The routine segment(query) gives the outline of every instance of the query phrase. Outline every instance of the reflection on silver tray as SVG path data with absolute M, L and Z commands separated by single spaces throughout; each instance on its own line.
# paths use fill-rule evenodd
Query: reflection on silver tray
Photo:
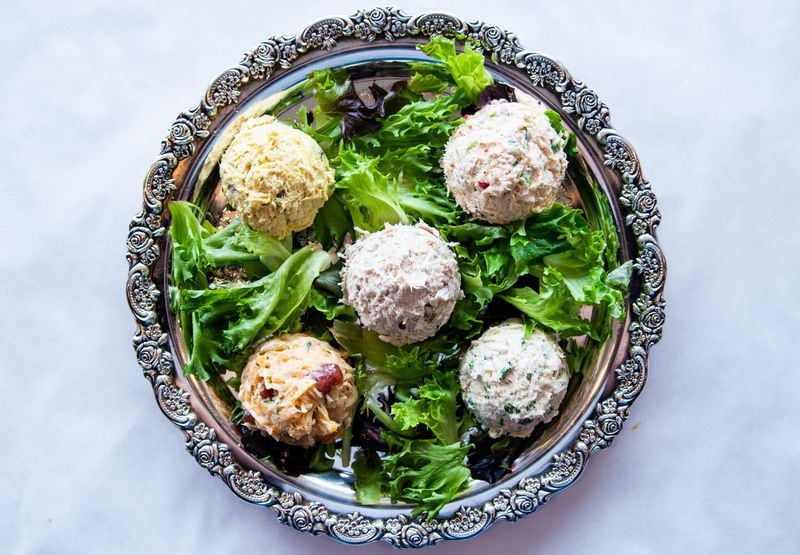
M 350 544 L 382 540 L 400 547 L 417 547 L 474 536 L 498 520 L 516 520 L 537 510 L 550 496 L 571 485 L 582 472 L 590 455 L 608 446 L 619 433 L 646 380 L 648 349 L 660 339 L 664 321 L 665 259 L 654 234 L 661 217 L 633 147 L 610 126 L 608 107 L 559 63 L 546 55 L 522 49 L 515 35 L 483 22 L 469 22 L 440 12 L 411 16 L 392 8 L 376 8 L 345 17 L 330 17 L 314 23 L 293 37 L 272 37 L 213 80 L 198 106 L 180 114 L 170 128 L 160 154 L 145 176 L 143 210 L 132 220 L 127 245 L 129 266 L 127 297 L 137 323 L 134 346 L 145 377 L 151 382 L 157 403 L 168 419 L 184 431 L 187 448 L 201 466 L 220 478 L 243 500 L 273 508 L 279 520 L 301 531 L 328 535 Z M 243 451 L 225 409 L 203 383 L 183 378 L 180 367 L 187 358 L 177 324 L 167 307 L 168 217 L 164 204 L 171 198 L 213 197 L 213 165 L 241 115 L 258 111 L 301 80 L 313 69 L 347 65 L 371 78 L 377 74 L 398 78 L 396 60 L 424 59 L 415 47 L 433 34 L 465 36 L 487 56 L 487 68 L 498 78 L 530 94 L 561 113 L 565 122 L 577 136 L 582 158 L 609 201 L 618 229 L 622 260 L 635 262 L 626 321 L 619 324 L 601 350 L 592 369 L 575 387 L 561 415 L 537 437 L 515 463 L 511 473 L 495 485 L 478 482 L 443 509 L 437 520 L 411 519 L 409 504 L 360 505 L 354 498 L 349 473 L 337 472 L 290 477 Z M 582 192 L 573 186 L 568 192 L 574 203 L 582 203 Z

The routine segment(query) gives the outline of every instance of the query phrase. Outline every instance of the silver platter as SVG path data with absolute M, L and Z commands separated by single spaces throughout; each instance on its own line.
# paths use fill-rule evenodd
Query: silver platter
M 235 494 L 246 501 L 272 508 L 281 522 L 303 532 L 327 535 L 352 545 L 381 540 L 399 547 L 418 547 L 475 536 L 499 520 L 515 521 L 535 511 L 555 494 L 575 483 L 592 454 L 607 447 L 619 433 L 646 381 L 648 349 L 662 337 L 666 264 L 655 234 L 660 217 L 655 197 L 643 175 L 634 148 L 611 127 L 608 109 L 593 91 L 571 76 L 562 64 L 545 55 L 524 49 L 512 33 L 482 22 L 469 22 L 445 13 L 428 13 L 412 16 L 393 8 L 375 8 L 344 17 L 330 17 L 311 24 L 295 36 L 267 38 L 233 67 L 214 78 L 197 107 L 179 114 L 162 143 L 162 151 L 145 176 L 143 208 L 131 223 L 127 244 L 129 268 L 126 293 L 138 327 L 133 341 L 137 358 L 165 416 L 184 432 L 186 448 L 201 466 L 222 479 Z M 180 368 L 187 358 L 180 332 L 166 303 L 169 254 L 167 201 L 174 198 L 200 200 L 212 210 L 218 189 L 213 170 L 221 150 L 242 117 L 270 108 L 289 112 L 305 98 L 280 96 L 302 81 L 313 68 L 348 66 L 368 79 L 400 77 L 402 62 L 425 58 L 415 48 L 433 34 L 466 37 L 487 56 L 487 67 L 496 77 L 533 96 L 561 113 L 564 121 L 576 135 L 587 172 L 596 180 L 608 201 L 617 226 L 621 260 L 635 263 L 626 319 L 601 348 L 592 367 L 572 388 L 560 414 L 515 462 L 512 472 L 496 484 L 475 481 L 470 489 L 445 507 L 435 520 L 411 519 L 411 506 L 402 504 L 362 505 L 354 499 L 349 472 L 341 470 L 291 477 L 244 451 L 226 409 L 203 383 L 183 378 Z M 588 193 L 571 182 L 566 189 L 573 203 L 585 204 Z

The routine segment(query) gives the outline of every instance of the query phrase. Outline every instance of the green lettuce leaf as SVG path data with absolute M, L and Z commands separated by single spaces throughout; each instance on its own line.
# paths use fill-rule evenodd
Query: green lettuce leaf
M 430 93 L 441 93 L 447 90 L 452 84 L 452 79 L 448 70 L 444 65 L 430 62 L 415 62 L 411 64 L 412 76 L 408 86 L 411 91 L 419 94 L 427 92 Z
M 623 291 L 626 291 L 629 285 L 632 275 L 633 265 L 632 261 L 627 261 L 607 274 L 606 279 L 607 284 Z
M 310 112 L 304 104 L 298 110 L 296 121 L 291 123 L 311 137 L 318 143 L 329 159 L 333 157 L 338 149 L 342 136 L 341 124 L 343 116 L 335 111 L 338 100 L 347 92 L 350 86 L 350 80 L 346 71 L 327 69 L 315 71 L 310 74 L 304 86 L 307 92 L 312 92 L 316 104 Z
M 542 326 L 566 336 L 587 334 L 595 340 L 603 340 L 608 332 L 608 318 L 620 318 L 624 316 L 624 295 L 630 276 L 629 267 L 609 274 L 606 270 L 606 252 L 608 247 L 603 230 L 592 230 L 580 211 L 557 205 L 543 213 L 532 216 L 512 235 L 511 246 L 519 273 L 528 273 L 539 277 L 539 292 L 528 287 L 509 290 L 499 296 Z M 598 318 L 594 326 L 578 314 L 582 306 L 601 307 L 607 316 Z
M 383 228 L 385 223 L 409 223 L 409 217 L 400 205 L 396 196 L 389 191 L 389 178 L 378 170 L 379 159 L 364 155 L 353 149 L 347 149 L 342 151 L 335 160 L 337 178 L 334 185 L 341 196 L 344 205 L 348 211 L 355 227 L 367 231 L 377 231 Z
M 566 359 L 568 368 L 573 374 L 584 373 L 589 366 L 595 352 L 595 342 L 589 342 L 584 345 L 579 345 L 572 339 L 567 342 L 567 346 L 565 350 Z
M 334 444 L 317 444 L 311 448 L 312 452 L 309 464 L 309 469 L 316 472 L 325 472 L 332 469 L 335 459 L 336 448 Z
M 387 149 L 416 147 L 430 153 L 442 148 L 447 142 L 454 129 L 463 123 L 462 119 L 454 117 L 459 107 L 450 96 L 442 96 L 428 100 L 418 100 L 405 105 L 395 113 L 385 118 L 378 131 L 353 138 L 353 142 L 361 150 L 373 151 L 379 148 L 381 153 Z M 430 165 L 438 165 L 438 160 L 428 155 Z
M 624 314 L 623 294 L 630 276 L 625 270 L 606 272 L 608 243 L 605 238 L 608 229 L 592 230 L 580 210 L 556 204 L 546 210 L 532 214 L 523 222 L 497 226 L 470 223 L 441 227 L 446 239 L 459 243 L 453 247 L 459 263 L 465 297 L 457 304 L 449 324 L 472 337 L 481 331 L 482 323 L 477 314 L 497 296 L 513 305 L 538 324 L 567 336 L 589 333 L 600 339 L 608 320 L 600 318 L 593 327 L 589 321 L 581 318 L 578 313 L 583 305 L 603 307 L 608 317 L 621 318 Z M 512 289 L 520 277 L 530 275 L 539 279 L 539 291 L 527 287 Z
M 314 91 L 314 98 L 318 106 L 326 113 L 332 113 L 336 110 L 338 101 L 348 91 L 351 82 L 346 71 L 341 69 L 333 69 L 327 68 L 312 72 L 307 83 L 310 89 Z
M 315 234 L 324 245 L 341 246 L 344 236 L 355 229 L 377 231 L 387 223 L 412 223 L 421 219 L 435 225 L 455 222 L 462 211 L 446 192 L 438 168 L 443 149 L 453 131 L 462 121 L 455 116 L 459 106 L 452 96 L 447 95 L 425 100 L 415 92 L 406 90 L 398 92 L 406 103 L 384 117 L 375 117 L 376 130 L 354 135 L 344 147 L 336 127 L 341 121 L 340 104 L 353 97 L 347 73 L 322 70 L 311 74 L 309 80 L 318 104 L 313 113 L 313 126 L 307 109 L 301 109 L 295 125 L 321 143 L 336 171 L 335 192 L 317 215 L 314 226 Z M 432 75 L 441 73 L 438 65 L 428 63 L 418 65 L 429 69 Z
M 570 248 L 568 236 L 576 234 L 578 230 L 588 229 L 588 225 L 579 210 L 570 208 L 558 203 L 544 211 L 532 214 L 512 232 L 509 243 L 510 251 L 515 263 L 517 272 L 521 274 L 530 273 L 530 268 L 541 263 L 545 256 L 561 252 Z
M 426 178 L 435 166 L 433 159 L 432 147 L 427 144 L 419 144 L 407 147 L 393 147 L 384 149 L 380 154 L 374 154 L 379 160 L 379 167 L 382 172 L 395 176 L 397 180 L 403 182 Z
M 349 232 L 353 237 L 354 233 L 353 223 L 348 212 L 344 206 L 341 192 L 335 191 L 320 209 L 315 218 L 313 225 L 314 232 L 317 239 L 323 246 L 330 248 L 330 247 L 341 248 L 345 237 Z
M 249 262 L 259 262 L 269 271 L 274 271 L 290 254 L 289 249 L 279 240 L 256 231 L 237 218 L 224 228 L 217 230 L 207 223 L 202 224 L 198 216 L 201 212 L 197 206 L 185 201 L 171 201 L 168 206 L 172 220 L 170 231 L 173 247 L 172 270 L 173 285 L 181 289 L 192 288 L 196 289 L 208 287 L 206 273 L 214 268 L 235 265 L 244 265 Z
M 509 231 L 506 227 L 467 223 L 453 226 L 445 226 L 440 229 L 447 240 L 454 243 L 452 248 L 457 258 L 461 275 L 461 284 L 465 297 L 457 302 L 449 323 L 453 327 L 463 331 L 467 338 L 475 337 L 482 330 L 482 321 L 476 316 L 492 299 L 496 293 L 512 286 L 518 277 L 509 247 Z
M 437 370 L 452 364 L 460 351 L 462 342 L 459 337 L 452 337 L 445 332 L 440 332 L 440 334 L 424 342 L 411 346 L 399 348 L 393 353 L 387 354 L 384 370 L 399 381 L 405 381 L 417 384 L 426 378 L 431 376 Z
M 493 83 L 493 79 L 484 66 L 484 58 L 482 54 L 473 50 L 469 44 L 465 43 L 463 52 L 457 54 L 455 40 L 440 35 L 432 37 L 427 44 L 417 47 L 431 57 L 443 63 L 456 86 L 453 96 L 460 105 L 464 106 L 475 103 L 484 89 Z M 419 78 L 415 87 L 420 89 L 424 78 Z M 429 87 L 432 81 L 429 77 L 425 84 Z
M 245 412 L 241 402 L 237 400 L 232 407 L 231 412 L 231 422 L 234 424 L 239 425 L 244 422 Z
M 432 223 L 454 221 L 460 211 L 453 201 L 448 198 L 444 189 L 423 181 L 408 184 L 402 183 L 379 170 L 380 159 L 349 148 L 341 151 L 335 161 L 337 176 L 335 188 L 355 227 L 361 230 L 372 232 L 382 229 L 386 223 L 395 224 L 405 224 L 420 220 Z
M 449 502 L 469 485 L 471 477 L 470 470 L 464 465 L 464 460 L 472 445 L 462 446 L 458 441 L 448 445 L 443 445 L 434 440 L 415 440 L 404 438 L 390 432 L 383 432 L 382 436 L 389 446 L 392 453 L 383 459 L 383 470 L 389 477 L 386 489 L 393 502 L 400 500 L 417 504 L 411 515 L 415 517 L 425 512 L 428 518 L 435 518 L 443 506 Z
M 548 118 L 552 128 L 556 131 L 560 138 L 558 142 L 552 145 L 555 151 L 564 151 L 568 156 L 573 157 L 578 156 L 577 139 L 575 135 L 567 130 L 563 123 L 561 117 L 557 112 L 548 109 L 544 112 Z
M 208 282 L 205 274 L 210 266 L 203 244 L 203 239 L 207 234 L 197 216 L 199 208 L 190 203 L 183 201 L 172 201 L 168 205 L 171 218 L 170 235 L 172 242 L 172 285 L 180 289 L 189 287 L 196 288 L 207 288 Z
M 564 237 L 571 248 L 544 256 L 543 262 L 550 277 L 564 284 L 575 301 L 583 305 L 606 306 L 612 318 L 621 318 L 624 314 L 623 294 L 627 287 L 627 282 L 624 282 L 625 271 L 613 275 L 612 282 L 608 282 L 608 274 L 605 269 L 605 256 L 607 245 L 603 230 L 591 230 L 583 217 L 573 219 L 573 225 L 567 228 Z
M 542 279 L 539 293 L 528 287 L 512 288 L 498 296 L 519 310 L 532 319 L 535 323 L 564 336 L 595 335 L 590 322 L 580 317 L 579 312 L 581 304 L 575 301 L 566 287 L 556 279 L 551 279 L 550 274 L 546 272 Z
M 443 331 L 433 338 L 410 346 L 398 347 L 382 341 L 376 333 L 353 322 L 348 322 L 336 319 L 333 323 L 330 331 L 337 342 L 351 354 L 361 357 L 368 366 L 370 374 L 380 373 L 390 378 L 389 383 L 405 382 L 418 383 L 430 376 L 438 369 L 454 364 L 460 351 L 463 340 L 456 334 L 449 334 Z
M 444 147 L 453 131 L 463 120 L 454 118 L 458 107 L 448 95 L 429 100 L 420 99 L 405 105 L 397 112 L 382 120 L 380 128 L 375 132 L 354 137 L 350 147 L 361 155 L 377 160 L 376 169 L 386 175 L 392 176 L 391 182 L 410 184 L 423 182 L 432 185 L 435 180 L 440 191 L 437 196 L 447 201 L 448 210 L 459 211 L 458 207 L 448 196 L 442 183 L 442 177 L 438 170 Z
M 400 348 L 380 340 L 378 334 L 355 323 L 335 320 L 331 328 L 331 333 L 338 343 L 350 353 L 363 357 L 366 363 L 375 368 L 385 369 L 387 364 L 387 357 L 398 353 Z
M 426 426 L 440 443 L 447 445 L 458 442 L 460 437 L 461 421 L 457 416 L 458 406 L 456 402 L 459 391 L 459 383 L 455 371 L 445 372 L 435 371 L 432 377 L 428 379 L 419 388 L 417 395 L 402 402 L 397 402 L 392 405 L 391 411 L 395 421 L 403 431 L 410 431 L 421 425 Z
M 379 457 L 374 453 L 359 452 L 355 459 L 351 468 L 355 476 L 355 481 L 354 488 L 356 492 L 356 497 L 359 502 L 365 504 L 376 504 L 380 501 L 387 483 L 388 477 L 383 470 L 383 466 Z
M 186 290 L 181 293 L 182 310 L 192 315 L 193 331 L 193 342 L 189 360 L 184 369 L 185 374 L 195 374 L 202 377 L 211 373 L 214 368 L 222 368 L 237 357 L 257 339 L 274 334 L 295 331 L 299 325 L 299 319 L 306 308 L 314 279 L 331 264 L 330 256 L 318 247 L 308 246 L 300 249 L 287 258 L 277 271 L 254 282 L 236 286 L 199 290 Z
M 291 124 L 311 137 L 319 144 L 323 151 L 329 159 L 333 158 L 338 151 L 342 139 L 341 122 L 342 117 L 338 114 L 328 114 L 322 109 L 320 105 L 315 106 L 311 112 L 307 107 L 303 105 L 298 110 L 296 121 L 290 122 Z
M 315 287 L 311 289 L 309 299 L 309 306 L 324 315 L 327 320 L 332 321 L 338 318 L 345 318 L 348 320 L 355 320 L 355 314 L 354 309 L 340 302 L 339 298 L 327 291 Z
M 217 267 L 232 265 L 240 265 L 247 262 L 259 261 L 271 271 L 275 271 L 290 255 L 290 251 L 280 240 L 255 231 L 237 218 L 224 228 L 210 235 L 204 239 L 202 245 L 207 260 L 210 266 Z
M 462 211 L 454 201 L 448 195 L 445 188 L 432 182 L 415 180 L 413 184 L 405 185 L 398 184 L 394 190 L 400 205 L 414 220 L 421 220 L 434 224 L 452 223 L 456 221 Z

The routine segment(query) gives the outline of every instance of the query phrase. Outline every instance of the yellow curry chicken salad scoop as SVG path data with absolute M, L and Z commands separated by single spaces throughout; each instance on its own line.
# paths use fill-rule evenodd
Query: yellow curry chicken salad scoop
M 335 175 L 325 154 L 315 140 L 306 134 L 269 116 L 263 116 L 245 122 L 220 161 L 220 174 L 223 191 L 229 203 L 249 226 L 270 236 L 281 238 L 310 226 L 319 210 L 330 195 Z

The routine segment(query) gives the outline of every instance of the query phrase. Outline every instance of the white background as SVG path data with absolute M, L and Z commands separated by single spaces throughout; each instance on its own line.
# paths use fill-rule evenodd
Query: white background
M 613 125 L 636 145 L 646 174 L 659 198 L 664 220 L 659 233 L 670 264 L 665 339 L 652 351 L 650 380 L 614 447 L 596 456 L 577 485 L 517 524 L 500 523 L 475 540 L 438 546 L 435 553 L 788 553 L 800 551 L 800 435 L 795 424 L 800 374 L 795 356 L 800 315 L 797 281 L 799 239 L 797 138 L 800 56 L 800 9 L 796 2 L 532 2 L 522 10 L 517 2 L 404 2 L 409 13 L 438 8 L 515 30 L 524 46 L 556 56 L 611 107 Z M 343 553 L 356 550 L 323 538 L 304 535 L 276 523 L 272 512 L 242 503 L 184 453 L 181 434 L 159 413 L 129 344 L 134 327 L 124 299 L 126 233 L 129 220 L 140 209 L 141 181 L 164 133 L 179 111 L 194 106 L 210 80 L 270 34 L 292 34 L 319 16 L 349 13 L 365 5 L 348 2 L 127 2 L 4 2 L 0 19 L 0 180 L 3 204 L 0 222 L 0 352 L 3 446 L 0 468 L 0 551 L 7 553 Z M 388 545 L 375 545 L 358 551 L 389 553 Z

